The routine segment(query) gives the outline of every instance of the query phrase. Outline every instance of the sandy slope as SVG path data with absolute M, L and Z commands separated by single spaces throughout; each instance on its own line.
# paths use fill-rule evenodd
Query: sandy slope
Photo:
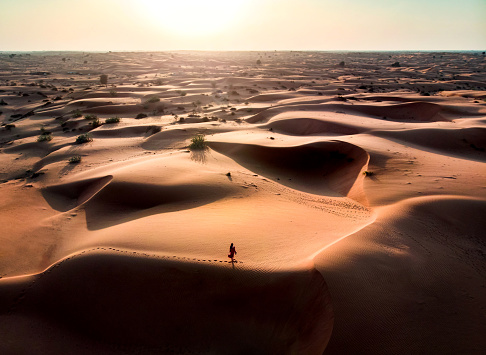
M 266 353 L 341 354 L 480 353 L 486 346 L 485 276 L 486 148 L 485 57 L 477 53 L 301 53 L 297 52 L 173 53 L 36 53 L 13 56 L 0 55 L 0 120 L 0 222 L 2 226 L 0 249 L 0 352 L 8 354 L 52 353 Z M 195 134 L 205 134 L 208 148 L 195 152 L 186 148 Z M 227 255 L 230 242 L 237 244 L 237 263 L 230 263 Z M 93 141 L 76 145 L 76 137 L 88 132 Z M 99 86 L 100 73 L 109 74 L 109 86 Z M 74 155 L 82 158 L 78 165 L 67 162 Z M 105 123 L 105 118 L 120 117 L 119 123 Z M 401 67 L 389 66 L 399 60 Z M 53 138 L 38 142 L 40 136 Z

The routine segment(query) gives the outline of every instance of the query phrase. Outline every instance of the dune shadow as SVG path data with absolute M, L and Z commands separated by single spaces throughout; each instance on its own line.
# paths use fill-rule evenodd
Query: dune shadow
M 285 186 L 310 193 L 331 196 L 346 196 L 359 178 L 362 168 L 368 163 L 369 157 L 368 153 L 361 148 L 349 143 L 338 141 L 325 141 L 289 147 L 271 147 L 258 145 L 215 142 L 210 143 L 211 148 L 231 158 L 244 167 L 258 174 Z
M 125 182 L 112 182 L 98 193 L 84 205 L 86 213 L 86 222 L 89 230 L 97 230 L 156 214 L 172 212 L 199 207 L 216 201 L 228 195 L 230 190 L 221 186 L 211 186 L 195 184 L 169 185 L 161 185 Z
M 101 349 L 107 344 L 126 347 L 138 353 L 225 353 L 250 354 L 283 354 L 292 349 L 296 353 L 322 353 L 329 342 L 334 320 L 330 294 L 322 275 L 315 269 L 296 271 L 266 273 L 243 269 L 233 269 L 202 263 L 187 263 L 174 260 L 140 257 L 135 252 L 127 255 L 97 252 L 84 254 L 65 260 L 38 276 L 35 287 L 30 289 L 28 295 L 22 302 L 22 312 L 38 320 L 33 327 L 40 327 L 48 323 L 53 328 L 67 329 L 86 341 L 94 340 Z M 62 333 L 54 332 L 48 336 L 38 336 L 35 341 L 48 346 Z M 16 293 L 16 285 L 0 283 L 3 297 L 9 304 L 6 294 Z M 1 339 L 17 337 L 21 330 L 12 330 Z M 73 347 L 69 340 L 64 339 L 58 347 Z M 10 323 L 15 326 L 15 317 L 10 317 Z M 36 334 L 44 334 L 35 329 Z
M 208 155 L 210 154 L 210 150 L 207 148 L 203 149 L 193 150 L 190 151 L 190 156 L 191 160 L 201 164 L 205 164 L 207 163 Z

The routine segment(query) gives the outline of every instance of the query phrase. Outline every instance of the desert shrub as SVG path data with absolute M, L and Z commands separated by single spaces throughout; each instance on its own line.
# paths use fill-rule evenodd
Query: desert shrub
M 146 132 L 147 134 L 152 135 L 161 131 L 161 127 L 156 125 L 152 125 L 147 127 Z
M 260 59 L 259 58 L 256 62 L 257 65 L 261 65 L 262 63 Z
M 42 134 L 37 138 L 37 142 L 51 141 L 52 139 L 52 138 L 51 134 Z
M 107 85 L 108 81 L 108 75 L 104 74 L 103 73 L 100 77 L 100 84 L 103 85 Z
M 91 122 L 92 127 L 95 128 L 100 127 L 102 124 L 102 122 L 97 118 Z
M 72 113 L 72 117 L 74 118 L 78 118 L 82 116 L 82 112 L 79 110 L 74 110 Z
M 8 105 L 8 103 L 3 100 L 5 99 L 1 99 L 0 101 L 0 105 Z
M 400 63 L 398 62 L 393 62 L 395 63 L 391 64 L 391 67 L 400 67 Z
M 134 118 L 136 119 L 140 119 L 148 117 L 148 115 L 144 113 L 140 113 Z
M 117 95 L 117 91 L 115 90 L 110 90 L 109 92 L 112 97 L 116 97 Z
M 11 130 L 11 129 L 16 127 L 15 124 L 6 124 L 5 127 L 7 130 Z
M 343 61 L 342 60 L 339 64 L 340 67 L 344 67 L 345 66 L 345 62 Z
M 207 148 L 207 143 L 203 134 L 198 134 L 191 139 L 191 144 L 189 145 L 189 149 L 194 150 L 202 150 Z
M 366 176 L 370 176 L 374 175 L 374 173 L 370 171 L 365 171 L 362 173 Z
M 81 162 L 82 158 L 81 156 L 77 155 L 75 156 L 74 156 L 69 159 L 69 163 L 72 164 L 76 164 Z
M 41 135 L 48 135 L 52 133 L 44 128 L 46 127 L 41 127 L 40 129 Z
M 93 114 L 87 114 L 86 116 L 85 114 L 85 119 L 91 120 L 95 120 L 99 118 L 95 115 Z
M 77 137 L 75 143 L 77 144 L 81 144 L 91 142 L 93 140 L 89 134 L 87 133 L 83 134 L 82 134 Z
M 147 101 L 147 103 L 155 103 L 160 101 L 160 97 L 159 99 L 157 96 L 154 96 L 150 97 Z
M 120 122 L 120 118 L 118 117 L 112 117 L 105 120 L 106 125 L 107 124 L 111 124 L 118 123 Z

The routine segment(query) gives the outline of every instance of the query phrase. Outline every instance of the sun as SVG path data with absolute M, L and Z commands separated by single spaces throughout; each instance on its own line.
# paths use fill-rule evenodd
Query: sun
M 246 0 L 171 0 L 167 1 L 149 0 L 142 0 L 137 3 L 144 9 L 141 9 L 149 20 L 156 26 L 163 30 L 170 31 L 171 34 L 181 36 L 192 37 L 205 36 L 221 32 L 229 28 L 233 22 L 237 20 L 239 16 L 239 12 Z

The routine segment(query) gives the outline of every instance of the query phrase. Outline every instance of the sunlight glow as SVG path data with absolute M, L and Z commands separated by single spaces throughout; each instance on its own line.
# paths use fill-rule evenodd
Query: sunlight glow
M 170 31 L 172 35 L 188 36 L 190 37 L 205 36 L 221 32 L 229 28 L 233 22 L 239 17 L 239 13 L 245 0 L 183 0 L 160 1 L 154 0 L 143 0 L 138 2 L 147 19 L 153 22 L 155 26 L 161 29 Z

